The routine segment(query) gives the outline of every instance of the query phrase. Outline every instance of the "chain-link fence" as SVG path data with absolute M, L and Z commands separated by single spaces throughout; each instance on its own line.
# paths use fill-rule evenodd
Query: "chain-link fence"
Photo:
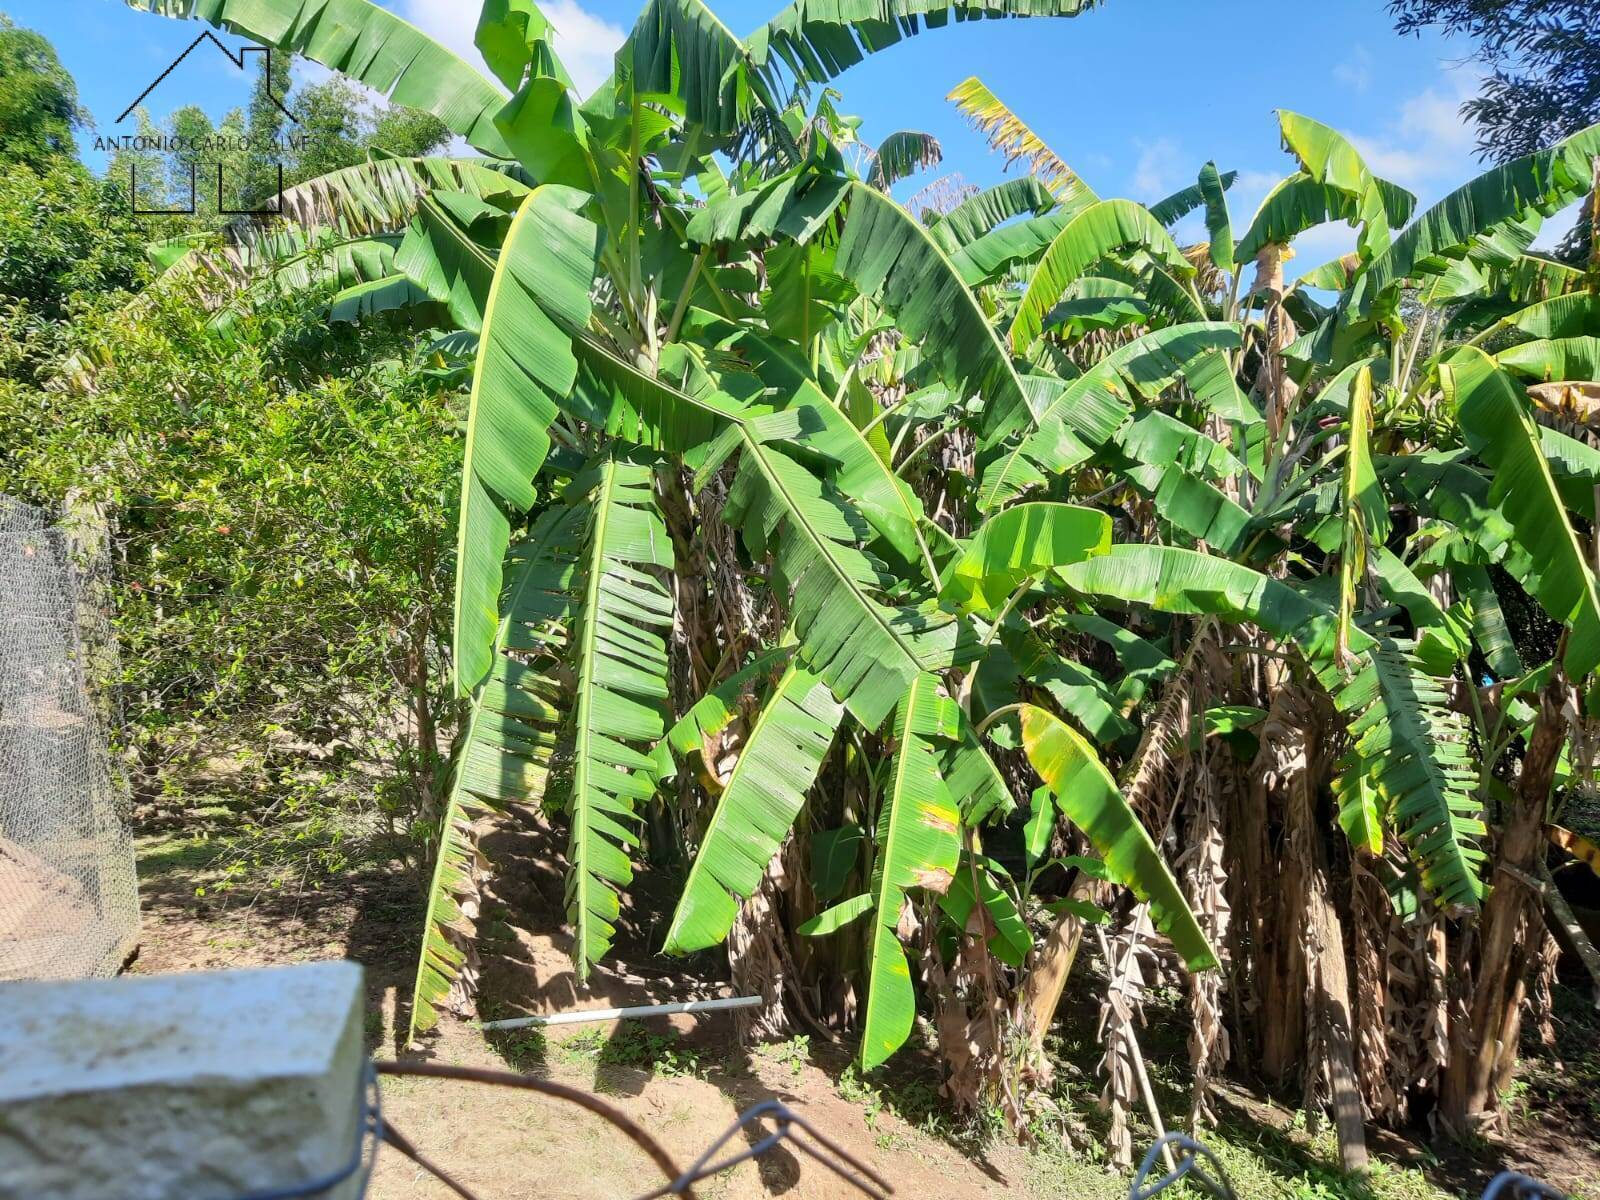
M 138 906 L 126 787 L 109 756 L 107 744 L 108 689 L 103 686 L 115 676 L 115 648 L 106 616 L 103 557 L 89 539 L 74 537 L 47 512 L 0 495 L 0 979 L 70 977 L 115 974 L 134 945 L 138 929 Z

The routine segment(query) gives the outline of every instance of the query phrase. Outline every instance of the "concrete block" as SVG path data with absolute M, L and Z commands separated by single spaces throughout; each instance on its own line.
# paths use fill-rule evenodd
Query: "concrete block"
M 289 967 L 84 981 L 0 983 L 0 1200 L 221 1200 L 301 1184 L 333 1173 L 348 1161 L 358 1136 L 364 1063 L 361 968 L 352 962 L 330 962 Z M 324 1194 L 342 1200 L 357 1195 L 358 1180 Z

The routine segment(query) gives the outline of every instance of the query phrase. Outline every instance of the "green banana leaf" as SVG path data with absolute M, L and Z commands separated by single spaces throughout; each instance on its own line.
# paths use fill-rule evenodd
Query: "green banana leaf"
M 736 898 L 751 897 L 802 807 L 843 718 L 843 709 L 820 678 L 801 667 L 789 666 L 750 731 L 704 835 L 666 934 L 666 952 L 683 955 L 715 944 L 725 939 L 737 914 Z
M 1569 519 L 1522 388 L 1488 356 L 1476 348 L 1464 347 L 1439 367 L 1445 393 L 1472 448 L 1494 471 L 1488 501 L 1498 506 L 1515 531 L 1516 540 L 1528 557 L 1533 575 L 1521 580 L 1551 617 L 1569 629 L 1564 663 L 1571 678 L 1579 681 L 1600 665 L 1600 602 L 1593 573 Z
M 600 231 L 576 212 L 587 198 L 581 193 L 552 185 L 531 191 L 520 205 L 497 261 L 485 305 L 469 400 L 458 537 L 453 635 L 457 691 L 467 695 L 488 672 L 502 580 L 500 566 L 512 529 L 501 505 L 526 511 L 537 499 L 532 483 L 549 450 L 548 426 L 557 413 L 556 397 L 565 396 L 575 381 L 578 367 L 571 336 L 589 320 L 589 292 L 596 269 Z
M 868 987 L 861 1043 L 861 1064 L 867 1071 L 883 1062 L 907 1040 L 913 1025 L 916 1001 L 908 963 L 897 932 L 908 889 L 920 886 L 941 894 L 948 890 L 960 858 L 959 812 L 940 771 L 938 742 L 955 737 L 955 704 L 939 694 L 936 677 L 924 673 L 913 680 L 898 705 L 894 726 L 896 748 L 881 804 L 877 835 L 877 857 L 872 884 L 874 917 L 868 964 Z
M 1153 842 L 1089 744 L 1079 734 L 1046 709 L 1026 704 L 1021 713 L 1023 747 L 1032 766 L 1053 794 L 1062 814 L 1083 832 L 1105 863 L 1109 876 L 1149 904 L 1152 921 L 1170 940 L 1190 972 L 1215 968 L 1219 961 Z

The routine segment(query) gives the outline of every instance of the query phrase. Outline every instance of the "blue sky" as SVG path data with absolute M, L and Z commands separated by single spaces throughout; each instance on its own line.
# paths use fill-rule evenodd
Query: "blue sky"
M 1354 137 L 1376 172 L 1410 188 L 1427 204 L 1478 172 L 1471 132 L 1456 113 L 1460 100 L 1475 91 L 1477 68 L 1461 62 L 1469 47 L 1434 36 L 1400 38 L 1394 34 L 1381 0 L 1334 0 L 1320 4 L 1264 0 L 1112 0 L 1076 19 L 979 22 L 928 32 L 870 58 L 838 81 L 846 110 L 862 115 L 864 139 L 874 143 L 899 127 L 931 131 L 944 143 L 945 164 L 923 180 L 954 170 L 976 185 L 999 181 L 1002 166 L 943 98 L 954 84 L 975 73 L 1101 193 L 1151 201 L 1191 181 L 1207 157 L 1241 174 L 1230 198 L 1236 228 L 1242 229 L 1267 188 L 1292 167 L 1278 145 L 1273 109 L 1287 107 L 1324 120 Z M 0 0 L 0 10 L 51 38 L 103 133 L 129 131 L 112 123 L 125 106 L 204 26 L 134 12 L 117 0 Z M 563 55 L 581 85 L 601 76 L 637 9 L 624 0 L 557 0 L 543 6 L 560 31 Z M 216 114 L 245 100 L 240 74 L 215 53 L 187 65 L 150 99 L 157 118 L 176 105 L 199 102 Z M 477 63 L 471 40 L 478 5 L 471 0 L 388 0 L 393 8 Z M 1299 266 L 1309 267 L 1349 248 L 1354 238 L 1344 226 L 1327 226 L 1303 239 Z M 712 6 L 735 32 L 748 33 L 777 6 L 777 0 L 725 0 Z

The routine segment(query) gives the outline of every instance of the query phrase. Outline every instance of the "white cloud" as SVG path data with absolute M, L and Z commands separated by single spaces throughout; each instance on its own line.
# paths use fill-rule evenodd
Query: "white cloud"
M 568 70 L 578 93 L 585 97 L 612 74 L 614 54 L 625 40 L 627 33 L 623 28 L 593 15 L 572 0 L 552 0 L 541 8 L 556 30 L 555 49 Z
M 552 0 L 539 6 L 555 29 L 555 49 L 568 70 L 579 94 L 585 96 L 612 73 L 612 56 L 626 38 L 626 30 L 589 12 L 573 0 Z M 426 33 L 476 67 L 483 63 L 474 43 L 479 6 L 458 0 L 404 0 L 403 15 Z
M 1177 189 L 1184 177 L 1185 168 L 1177 143 L 1170 138 L 1162 137 L 1152 142 L 1134 142 L 1140 151 L 1131 182 L 1133 192 L 1142 199 L 1153 202 L 1162 198 Z
M 1357 44 L 1347 59 L 1335 66 L 1332 73 L 1336 81 L 1358 93 L 1366 92 L 1372 81 L 1373 57 L 1364 46 Z
M 1432 87 L 1403 101 L 1398 115 L 1383 134 L 1376 136 L 1352 136 L 1351 140 L 1362 153 L 1372 171 L 1424 196 L 1454 186 L 1477 172 L 1474 157 L 1475 135 L 1469 123 L 1460 113 L 1460 103 L 1477 92 L 1479 79 L 1466 72 L 1455 72 L 1439 86 Z
M 1295 259 L 1288 271 L 1289 275 L 1296 276 L 1355 250 L 1358 230 L 1343 222 L 1336 221 L 1320 225 L 1306 231 L 1294 240 Z
M 478 15 L 478 7 L 456 0 L 404 0 L 399 6 L 402 15 L 429 36 L 481 70 L 482 60 L 474 44 L 474 36 Z

